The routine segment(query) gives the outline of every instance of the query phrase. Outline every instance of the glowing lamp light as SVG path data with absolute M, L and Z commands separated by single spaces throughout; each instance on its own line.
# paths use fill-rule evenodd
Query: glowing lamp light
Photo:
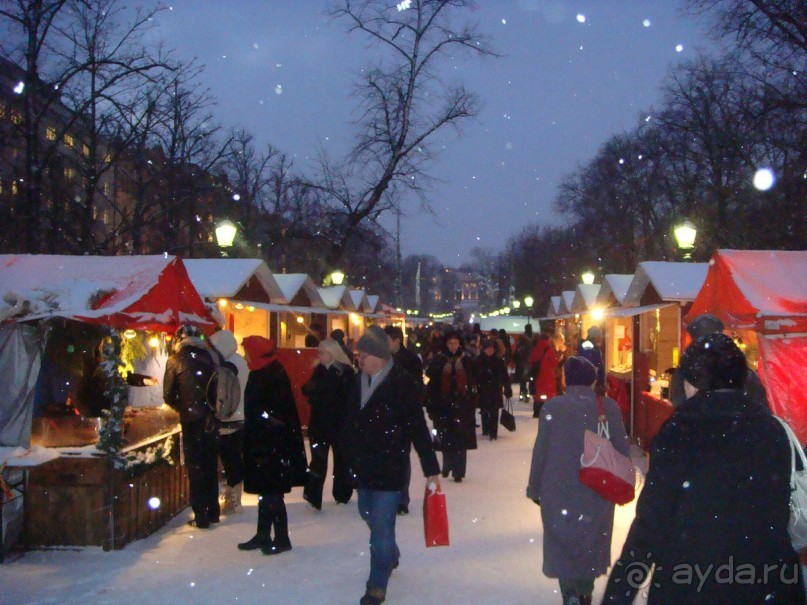
M 769 168 L 761 168 L 755 172 L 753 179 L 753 185 L 757 190 L 764 191 L 768 191 L 774 184 L 776 179 L 773 171 Z
M 218 299 L 217 303 L 220 308 L 226 308 L 228 304 L 228 302 L 227 300 L 222 298 L 223 299 Z
M 236 309 L 241 310 L 245 307 L 244 306 L 242 303 L 236 303 L 235 306 Z
M 134 329 L 128 329 L 123 332 L 123 336 L 128 339 L 132 339 L 136 337 L 137 333 Z
M 581 276 L 582 283 L 586 285 L 592 285 L 594 282 L 595 276 L 593 272 L 591 271 L 585 271 Z
M 343 284 L 346 275 L 342 272 L 337 270 L 330 274 L 331 284 L 338 286 Z
M 159 338 L 157 336 L 153 336 L 149 339 L 148 343 L 151 348 L 155 348 L 155 349 L 159 346 L 160 342 Z
M 225 219 L 218 223 L 215 229 L 215 235 L 219 247 L 226 248 L 232 246 L 237 233 L 237 226 L 232 221 Z
M 25 84 L 23 81 L 19 81 L 14 87 L 13 90 L 17 95 L 22 94 L 25 88 Z
M 599 322 L 600 321 L 604 318 L 604 310 L 601 308 L 596 308 L 591 311 L 591 318 L 595 321 Z
M 150 497 L 147 503 L 149 507 L 153 510 L 157 510 L 160 506 L 161 502 L 160 498 L 156 497 Z
M 304 318 L 301 316 L 297 316 L 296 319 L 297 323 L 303 324 L 304 322 Z
M 514 300 L 512 304 L 513 308 L 515 309 L 519 309 L 521 305 L 521 301 L 517 300 Z
M 691 257 L 691 252 L 694 247 L 697 234 L 697 229 L 690 221 L 686 220 L 681 224 L 674 228 L 674 234 L 678 248 L 684 252 L 684 259 L 689 260 Z
M 526 296 L 524 300 L 526 307 L 530 308 L 534 305 L 534 300 L 532 296 Z

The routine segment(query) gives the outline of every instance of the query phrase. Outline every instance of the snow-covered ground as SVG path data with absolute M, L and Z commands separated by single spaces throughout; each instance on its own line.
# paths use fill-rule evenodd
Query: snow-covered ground
M 358 515 L 355 496 L 348 505 L 336 506 L 327 483 L 322 511 L 314 511 L 302 498 L 301 487 L 286 496 L 293 551 L 277 556 L 237 551 L 236 544 L 254 535 L 257 513 L 255 496 L 245 496 L 244 514 L 225 518 L 214 530 L 198 530 L 185 524 L 191 515 L 188 509 L 151 537 L 131 544 L 121 551 L 104 552 L 99 548 L 38 551 L 10 555 L 0 567 L 0 604 L 117 605 L 186 604 L 355 605 L 363 593 L 369 567 L 368 530 Z M 501 429 L 496 442 L 480 437 L 478 449 L 469 453 L 467 477 L 460 485 L 443 479 L 450 521 L 451 547 L 425 548 L 421 512 L 424 483 L 414 452 L 411 515 L 398 518 L 397 539 L 402 553 L 401 564 L 390 580 L 386 603 L 398 605 L 528 605 L 561 603 L 556 581 L 542 576 L 542 529 L 538 507 L 524 496 L 538 420 L 531 418 L 531 405 L 516 405 L 517 430 L 514 434 Z M 612 554 L 615 561 L 634 515 L 634 504 L 617 508 Z M 594 602 L 600 601 L 606 577 L 597 579 Z

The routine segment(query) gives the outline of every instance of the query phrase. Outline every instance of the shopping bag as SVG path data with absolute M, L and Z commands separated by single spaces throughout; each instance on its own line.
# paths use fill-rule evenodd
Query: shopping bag
M 424 530 L 426 547 L 449 546 L 449 531 L 446 498 L 438 485 L 431 483 L 426 488 L 423 508 Z
M 788 530 L 794 550 L 798 552 L 807 548 L 807 458 L 798 439 L 787 422 L 777 417 L 777 420 L 781 423 L 789 438 L 791 450 L 791 466 L 790 481 L 791 485 L 790 516 Z M 801 463 L 802 470 L 797 470 L 796 463 L 797 455 Z
M 595 491 L 606 500 L 616 504 L 625 504 L 633 500 L 635 496 L 635 471 L 633 463 L 629 457 L 622 454 L 616 450 L 611 442 L 607 423 L 602 405 L 602 400 L 598 396 L 598 404 L 600 413 L 597 434 L 589 430 L 584 430 L 584 451 L 580 458 L 581 467 L 579 473 L 579 481 Z
M 504 405 L 503 409 L 501 410 L 500 423 L 504 428 L 513 433 L 516 429 L 516 425 L 515 418 L 512 412 L 512 402 L 509 398 Z

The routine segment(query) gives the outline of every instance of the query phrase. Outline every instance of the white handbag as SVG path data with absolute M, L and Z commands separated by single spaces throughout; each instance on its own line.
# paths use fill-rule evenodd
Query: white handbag
M 777 420 L 781 423 L 789 438 L 791 449 L 791 474 L 790 483 L 791 487 L 790 518 L 788 529 L 792 544 L 797 553 L 807 547 L 807 458 L 798 439 L 787 422 L 777 417 Z M 797 470 L 796 459 L 797 454 L 801 460 L 802 470 Z

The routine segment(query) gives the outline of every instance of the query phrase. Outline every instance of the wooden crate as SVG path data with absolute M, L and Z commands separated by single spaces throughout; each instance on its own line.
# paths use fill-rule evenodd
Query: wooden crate
M 64 545 L 101 545 L 105 550 L 122 548 L 131 541 L 145 537 L 163 526 L 189 503 L 186 469 L 180 465 L 178 433 L 173 435 L 172 465 L 160 462 L 144 470 L 132 472 L 112 469 L 106 456 L 87 458 L 59 458 L 31 470 L 25 501 L 25 519 L 24 544 L 29 547 Z M 160 504 L 156 509 L 149 506 L 150 498 L 159 498 Z M 143 450 L 154 445 L 153 441 L 133 450 Z

